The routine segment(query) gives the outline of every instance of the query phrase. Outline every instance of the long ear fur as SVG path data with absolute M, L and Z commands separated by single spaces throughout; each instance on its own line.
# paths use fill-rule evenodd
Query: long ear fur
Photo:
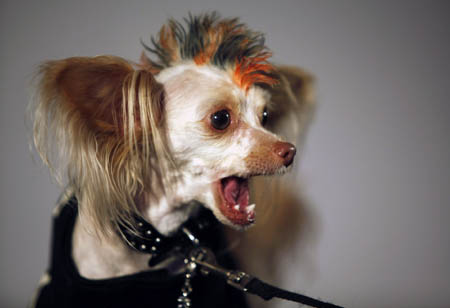
M 111 56 L 89 57 L 78 57 L 44 63 L 38 72 L 39 83 L 34 118 L 34 140 L 37 151 L 62 184 L 68 185 L 74 192 L 79 201 L 81 219 L 91 219 L 95 231 L 107 236 L 121 223 L 129 224 L 132 216 L 139 213 L 136 204 L 136 200 L 144 190 L 158 191 L 162 189 L 161 176 L 164 172 L 164 167 L 170 159 L 162 131 L 163 121 L 163 91 L 150 72 L 143 70 L 135 70 L 131 64 L 123 59 Z M 62 178 L 66 171 L 68 183 L 63 183 Z M 144 183 L 151 183 L 152 187 L 144 187 Z

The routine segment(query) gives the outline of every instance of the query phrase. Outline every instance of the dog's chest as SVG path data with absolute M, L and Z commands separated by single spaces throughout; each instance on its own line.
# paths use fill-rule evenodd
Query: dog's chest
M 72 233 L 77 213 L 77 208 L 66 204 L 62 209 L 59 215 L 54 219 L 51 263 L 48 272 L 47 284 L 40 289 L 35 306 L 39 308 L 48 307 L 107 307 L 111 308 L 118 307 L 146 307 L 177 307 L 181 290 L 185 282 L 184 275 L 168 275 L 166 270 L 148 271 L 114 278 L 93 280 L 84 278 L 79 274 L 70 254 Z M 242 293 L 226 284 L 223 280 L 208 276 L 207 277 L 198 275 L 191 278 L 192 292 L 189 296 L 193 308 L 210 307 L 248 307 Z M 233 266 L 233 259 L 228 255 L 222 257 L 222 261 L 228 266 Z

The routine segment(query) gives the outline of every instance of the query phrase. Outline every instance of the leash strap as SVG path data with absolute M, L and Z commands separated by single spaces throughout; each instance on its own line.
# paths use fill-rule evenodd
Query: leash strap
M 262 281 L 257 278 L 253 278 L 246 286 L 247 292 L 254 294 L 259 296 L 265 300 L 269 300 L 275 297 L 307 305 L 312 307 L 321 308 L 344 308 L 330 303 L 325 302 L 300 294 L 284 290 L 273 286 Z
M 215 259 L 213 252 L 208 248 L 197 246 L 190 252 L 189 257 L 185 262 L 187 265 L 194 263 L 202 268 L 200 272 L 206 275 L 212 272 L 225 278 L 230 285 L 242 291 L 257 295 L 267 301 L 275 297 L 299 303 L 318 308 L 343 308 L 343 307 L 328 303 L 303 295 L 285 290 L 271 285 L 264 282 L 259 279 L 241 271 L 234 271 L 225 269 L 218 265 Z

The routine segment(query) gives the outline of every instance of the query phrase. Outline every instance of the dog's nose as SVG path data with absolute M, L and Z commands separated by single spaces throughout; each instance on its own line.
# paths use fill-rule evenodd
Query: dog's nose
M 274 152 L 278 157 L 282 159 L 283 164 L 287 167 L 291 165 L 293 161 L 294 157 L 296 153 L 296 149 L 294 145 L 290 143 L 284 142 L 277 142 L 274 146 Z

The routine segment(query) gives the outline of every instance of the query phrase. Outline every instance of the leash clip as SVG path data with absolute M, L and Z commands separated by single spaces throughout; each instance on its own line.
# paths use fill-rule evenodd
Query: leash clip
M 242 291 L 248 291 L 246 287 L 248 284 L 254 277 L 244 272 L 235 270 L 228 270 L 218 265 L 214 253 L 209 249 L 205 247 L 196 247 L 190 251 L 189 258 L 191 262 L 193 262 L 201 267 L 200 271 L 202 274 L 207 275 L 212 272 L 221 276 L 225 278 L 228 284 Z
M 231 271 L 231 272 L 228 276 L 227 283 L 234 287 L 243 291 L 247 292 L 248 290 L 246 287 L 248 284 L 253 278 L 253 277 L 246 273 L 241 271 Z

